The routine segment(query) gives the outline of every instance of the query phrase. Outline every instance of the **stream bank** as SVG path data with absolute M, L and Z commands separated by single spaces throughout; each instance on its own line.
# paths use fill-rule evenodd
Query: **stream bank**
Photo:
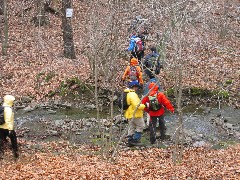
M 123 133 L 127 126 L 126 120 L 121 115 L 118 109 L 114 109 L 114 117 L 111 123 L 109 108 L 103 110 L 99 115 L 100 119 L 97 122 L 95 109 L 94 105 L 86 105 L 81 108 L 72 108 L 67 106 L 64 108 L 42 106 L 35 109 L 26 108 L 17 110 L 15 121 L 17 134 L 19 138 L 36 141 L 51 141 L 66 140 L 76 144 L 99 144 L 101 140 L 98 130 L 101 129 L 101 132 L 104 132 L 104 137 L 110 137 L 112 133 L 112 139 L 114 142 L 118 142 L 120 137 Z M 206 107 L 196 108 L 196 106 L 190 105 L 189 106 L 185 106 L 184 111 L 183 121 L 185 140 L 184 144 L 187 146 L 202 147 L 209 147 L 220 143 L 226 145 L 226 143 L 236 143 L 240 142 L 240 123 L 239 119 L 240 115 L 240 110 L 232 107 L 223 107 L 219 109 L 216 107 Z M 175 136 L 178 120 L 177 115 L 166 112 L 165 117 L 167 129 L 167 133 L 170 137 L 170 139 L 163 142 L 157 141 L 165 146 L 171 145 Z M 143 135 L 142 142 L 144 145 L 149 146 L 149 133 L 147 130 Z

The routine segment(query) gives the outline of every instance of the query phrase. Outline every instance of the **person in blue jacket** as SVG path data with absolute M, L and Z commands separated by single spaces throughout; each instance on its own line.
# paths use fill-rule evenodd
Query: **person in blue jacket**
M 145 46 L 143 40 L 142 41 L 143 36 L 140 36 L 139 34 L 139 36 L 135 33 L 131 36 L 129 46 L 127 50 L 128 51 L 132 52 L 131 53 L 131 56 L 137 58 L 139 62 L 139 64 L 143 63 L 141 61 L 144 56 L 144 52 Z M 137 42 L 141 42 L 139 47 L 137 44 Z

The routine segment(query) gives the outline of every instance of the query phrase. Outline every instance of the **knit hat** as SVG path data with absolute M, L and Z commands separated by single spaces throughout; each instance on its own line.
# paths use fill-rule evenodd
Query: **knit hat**
M 128 86 L 129 88 L 136 87 L 140 87 L 139 82 L 136 80 L 134 81 L 129 82 Z
M 150 50 L 153 52 L 157 52 L 156 48 L 157 47 L 153 46 L 149 48 L 151 49 Z

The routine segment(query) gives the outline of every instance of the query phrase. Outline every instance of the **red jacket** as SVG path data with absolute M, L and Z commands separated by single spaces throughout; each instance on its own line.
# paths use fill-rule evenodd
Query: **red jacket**
M 157 97 L 159 104 L 163 105 L 164 107 L 160 108 L 160 109 L 156 111 L 152 111 L 146 106 L 144 110 L 145 111 L 151 116 L 160 116 L 164 114 L 164 108 L 165 107 L 167 109 L 173 113 L 174 111 L 174 109 L 171 103 L 168 99 L 163 93 L 158 91 L 158 86 L 156 85 L 149 94 L 149 96 L 152 96 L 156 94 L 157 92 Z M 148 96 L 145 96 L 142 101 L 142 105 L 143 104 L 149 103 L 149 99 Z M 149 89 L 151 89 L 155 83 L 150 83 L 149 85 Z

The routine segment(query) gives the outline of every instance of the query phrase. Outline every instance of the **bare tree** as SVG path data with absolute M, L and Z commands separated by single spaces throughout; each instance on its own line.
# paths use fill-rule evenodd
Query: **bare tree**
M 122 59 L 121 58 L 121 53 L 122 49 L 120 48 L 123 40 L 120 34 L 125 30 L 122 26 L 122 21 L 118 17 L 119 13 L 123 10 L 120 2 L 111 0 L 105 1 L 99 0 L 91 1 L 91 5 L 87 16 L 88 18 L 86 28 L 86 35 L 84 44 L 86 44 L 85 51 L 85 55 L 88 57 L 90 66 L 92 70 L 92 78 L 94 79 L 95 93 L 95 102 L 97 114 L 98 124 L 100 134 L 104 137 L 105 130 L 101 128 L 103 124 L 99 119 L 99 113 L 100 109 L 102 103 L 106 103 L 110 104 L 110 115 L 109 119 L 110 129 L 107 133 L 111 136 L 108 137 L 109 140 L 104 144 L 102 148 L 104 156 L 108 156 L 110 151 L 106 149 L 110 149 L 112 145 L 111 141 L 112 139 L 112 134 L 113 114 L 113 106 L 114 94 L 115 90 L 119 88 L 119 73 L 122 69 L 121 64 Z M 100 89 L 104 89 L 109 92 L 107 99 L 102 100 Z
M 176 25 L 176 35 L 174 36 L 173 37 L 175 41 L 174 42 L 175 56 L 174 54 L 175 62 L 175 68 L 174 68 L 176 73 L 174 74 L 175 78 L 175 87 L 174 87 L 177 107 L 178 119 L 178 125 L 176 130 L 175 143 L 175 150 L 173 153 L 173 161 L 174 163 L 179 162 L 182 160 L 183 148 L 184 137 L 183 122 L 182 103 L 182 92 L 183 88 L 182 83 L 183 74 L 182 76 L 183 70 L 182 69 L 183 63 L 182 58 L 181 36 L 182 26 L 182 22 L 178 22 Z
M 38 10 L 36 17 L 34 17 L 35 20 L 34 21 L 36 26 L 43 26 L 47 24 L 46 15 L 46 13 L 44 7 L 44 0 L 39 0 L 35 3 L 37 3 L 37 12 Z

